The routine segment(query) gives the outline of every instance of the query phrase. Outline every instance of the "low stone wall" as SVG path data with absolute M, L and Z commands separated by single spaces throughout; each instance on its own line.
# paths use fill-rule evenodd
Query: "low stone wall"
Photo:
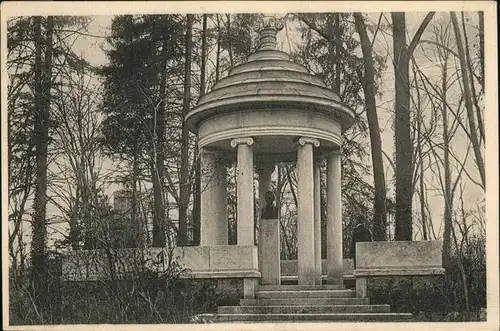
M 356 244 L 356 258 L 357 262 L 355 275 L 377 275 L 381 276 L 385 274 L 390 275 L 418 275 L 419 273 L 426 275 L 433 273 L 439 274 L 444 272 L 442 265 L 442 241 L 391 241 L 389 242 L 360 242 Z
M 356 268 L 354 272 L 356 280 L 356 290 L 358 298 L 370 297 L 369 288 L 369 283 L 373 283 L 370 279 L 376 277 L 376 278 L 385 277 L 390 280 L 396 276 L 400 280 L 407 276 L 412 277 L 430 277 L 444 274 L 444 270 L 442 266 L 442 242 L 438 241 L 393 241 L 389 242 L 360 242 L 356 244 Z M 389 286 L 378 286 L 383 289 L 382 292 L 389 290 Z M 375 283 L 382 284 L 380 280 Z M 411 277 L 409 284 L 412 284 Z
M 164 248 L 132 249 L 115 249 L 110 251 L 98 250 L 83 250 L 67 252 L 62 259 L 62 272 L 64 281 L 88 281 L 118 279 L 124 279 L 124 277 L 134 277 L 146 269 L 159 272 L 166 271 L 171 263 L 178 263 L 181 268 L 185 270 L 182 276 L 188 278 L 255 278 L 261 276 L 258 271 L 257 246 L 245 246 L 227 245 L 225 246 L 197 246 L 177 247 L 170 253 Z

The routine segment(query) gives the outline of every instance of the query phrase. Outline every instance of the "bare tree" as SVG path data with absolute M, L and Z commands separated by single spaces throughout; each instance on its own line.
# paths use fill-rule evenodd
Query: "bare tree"
M 95 84 L 95 77 L 82 68 L 76 72 L 70 69 L 61 72 L 56 94 L 53 99 L 53 116 L 58 124 L 54 131 L 54 150 L 58 152 L 51 169 L 54 178 L 50 190 L 51 194 L 50 202 L 58 208 L 69 225 L 68 243 L 74 249 L 80 249 L 83 241 L 84 247 L 91 248 L 96 237 L 92 232 L 93 225 L 91 221 L 98 201 L 98 194 L 104 190 L 104 182 L 107 178 L 102 167 L 104 160 L 100 140 L 100 126 L 101 122 L 98 107 L 100 91 L 100 84 Z
M 46 263 L 46 237 L 47 233 L 46 224 L 47 188 L 47 172 L 48 156 L 50 108 L 50 100 L 52 81 L 52 37 L 54 24 L 53 17 L 48 16 L 46 26 L 45 45 L 41 46 L 43 42 L 41 28 L 41 17 L 35 17 L 35 122 L 34 131 L 36 162 L 36 179 L 33 222 L 32 253 L 32 282 L 37 296 L 36 300 L 41 303 L 45 299 Z M 42 63 L 42 47 L 45 47 L 45 56 Z
M 370 134 L 373 173 L 375 194 L 373 224 L 373 232 L 375 241 L 382 241 L 386 240 L 386 212 L 385 207 L 386 195 L 385 178 L 382 154 L 382 148 L 375 96 L 376 95 L 374 82 L 375 76 L 373 64 L 373 58 L 372 43 L 369 39 L 363 17 L 361 13 L 354 13 L 355 23 L 360 39 L 364 62 L 363 88 L 365 99 L 366 112 Z
M 189 175 L 189 129 L 184 121 L 182 125 L 181 150 L 181 163 L 179 205 L 179 229 L 177 242 L 179 246 L 188 245 L 187 222 L 187 212 L 190 194 Z M 184 86 L 184 91 L 183 114 L 185 115 L 189 111 L 191 98 L 191 77 L 192 27 L 194 18 L 192 14 L 188 14 L 186 18 L 187 22 L 185 46 L 185 63 Z
M 200 160 L 198 144 L 196 144 L 195 151 L 195 158 L 194 162 L 195 170 L 195 174 L 193 192 L 194 192 L 193 197 L 193 245 L 199 245 L 200 241 L 201 194 L 201 160 Z M 203 14 L 202 20 L 201 53 L 200 80 L 200 88 L 199 95 L 200 99 L 205 93 L 206 87 L 206 74 L 207 40 L 207 14 Z
M 394 59 L 395 81 L 395 123 L 396 167 L 396 219 L 395 240 L 412 240 L 412 207 L 413 185 L 413 149 L 411 140 L 410 107 L 409 61 L 424 31 L 434 15 L 434 12 L 428 13 L 419 27 L 409 45 L 406 44 L 406 28 L 405 13 L 392 12 Z
M 480 68 L 481 76 L 480 83 L 483 90 L 484 90 L 485 80 L 485 68 L 484 61 L 485 57 L 484 46 L 484 11 L 480 11 L 478 14 L 479 18 L 479 36 L 480 40 L 479 45 Z
M 465 52 L 459 25 L 455 12 L 451 12 L 451 16 L 460 63 L 461 75 L 463 84 L 465 103 L 469 127 L 469 135 L 472 144 L 476 162 L 483 187 L 485 188 L 485 168 L 481 148 L 481 143 L 478 137 L 478 134 L 476 126 L 476 121 L 474 117 L 473 104 L 473 97 L 471 89 L 471 84 Z

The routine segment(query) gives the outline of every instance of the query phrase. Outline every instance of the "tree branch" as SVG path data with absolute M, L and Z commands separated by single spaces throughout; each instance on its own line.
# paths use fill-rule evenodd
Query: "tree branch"
M 408 48 L 408 54 L 412 54 L 414 50 L 418 44 L 421 37 L 426 28 L 432 19 L 435 13 L 436 12 L 429 12 L 424 19 L 419 27 L 412 40 Z

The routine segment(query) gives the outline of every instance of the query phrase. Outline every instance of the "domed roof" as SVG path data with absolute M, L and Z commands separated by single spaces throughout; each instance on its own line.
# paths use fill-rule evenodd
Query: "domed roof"
M 301 109 L 326 114 L 334 117 L 341 123 L 343 132 L 353 124 L 354 114 L 352 110 L 341 104 L 339 96 L 326 86 L 322 79 L 313 75 L 303 66 L 290 60 L 289 54 L 276 49 L 276 33 L 284 27 L 279 21 L 272 18 L 263 21 L 259 30 L 260 38 L 260 45 L 258 50 L 249 56 L 247 62 L 237 65 L 231 69 L 228 76 L 218 81 L 213 87 L 211 91 L 200 98 L 197 106 L 187 113 L 185 119 L 191 130 L 196 131 L 197 127 L 202 120 L 216 114 L 245 110 L 246 109 L 268 111 L 279 108 Z

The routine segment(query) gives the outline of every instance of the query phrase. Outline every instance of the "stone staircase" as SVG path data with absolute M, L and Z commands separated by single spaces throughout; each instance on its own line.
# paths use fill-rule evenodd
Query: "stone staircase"
M 265 322 L 332 321 L 360 322 L 381 321 L 393 322 L 398 321 L 407 321 L 412 318 L 412 314 L 402 313 L 390 313 L 390 305 L 369 305 L 369 298 L 356 298 L 355 291 L 340 285 L 267 285 L 259 287 L 255 299 L 240 299 L 240 306 L 219 306 L 217 314 L 202 314 L 197 316 L 203 320 L 217 323 L 226 322 L 246 323 Z

